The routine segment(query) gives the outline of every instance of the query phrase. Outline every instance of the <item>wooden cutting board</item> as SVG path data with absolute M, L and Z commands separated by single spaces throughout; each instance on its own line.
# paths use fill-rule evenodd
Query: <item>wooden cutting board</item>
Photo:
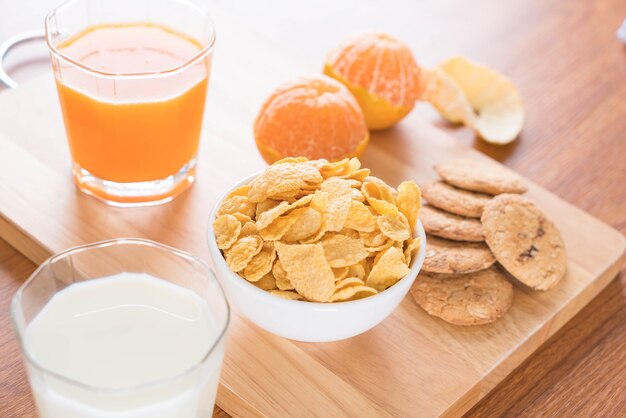
M 562 229 L 569 256 L 568 275 L 557 288 L 543 294 L 517 286 L 513 305 L 506 317 L 492 325 L 469 328 L 454 327 L 425 314 L 408 296 L 394 314 L 371 331 L 346 341 L 321 344 L 298 343 L 273 336 L 234 314 L 217 401 L 218 405 L 232 415 L 302 416 L 305 412 L 320 416 L 413 416 L 460 415 L 479 400 L 598 293 L 616 275 L 626 246 L 623 235 L 532 183 L 528 194 Z M 247 14 L 226 12 L 219 4 L 213 13 L 218 25 L 218 40 L 206 112 L 197 183 L 174 202 L 160 207 L 127 210 L 108 207 L 76 191 L 70 177 L 70 162 L 60 113 L 52 77 L 48 75 L 12 91 L 0 93 L 0 235 L 36 263 L 69 246 L 122 236 L 146 237 L 186 250 L 210 260 L 204 234 L 209 212 L 220 194 L 240 179 L 265 167 L 252 141 L 252 121 L 264 97 L 273 86 L 299 73 L 318 72 L 324 49 L 340 36 L 332 31 L 316 34 L 309 44 L 286 51 L 279 50 L 274 39 L 261 30 L 266 23 L 255 24 L 257 18 L 243 22 L 234 17 Z M 410 177 L 421 183 L 434 177 L 433 164 L 454 157 L 485 158 L 412 114 L 394 129 L 374 135 L 362 161 L 374 174 L 395 185 Z
M 396 312 L 373 330 L 346 341 L 320 344 L 296 343 L 267 333 L 237 315 L 233 318 L 217 402 L 222 409 L 233 415 L 295 416 L 307 411 L 317 416 L 374 415 L 415 416 L 460 415 L 471 407 L 604 288 L 616 274 L 626 245 L 623 235 L 529 181 L 529 196 L 554 220 L 563 233 L 569 256 L 568 273 L 556 289 L 539 294 L 517 285 L 513 306 L 504 318 L 491 325 L 467 328 L 452 326 L 425 314 L 408 295 Z M 70 177 L 70 162 L 52 78 L 49 74 L 0 97 L 0 235 L 37 264 L 51 254 L 75 245 L 122 236 L 145 237 L 186 250 L 209 260 L 204 234 L 209 212 L 222 192 L 242 177 L 263 168 L 252 140 L 249 121 L 238 115 L 237 106 L 255 107 L 231 98 L 230 103 L 220 83 L 213 82 L 196 185 L 172 203 L 155 208 L 123 209 L 109 207 L 75 190 Z M 450 136 L 412 116 L 394 130 L 375 136 L 362 161 L 378 176 L 395 185 L 408 177 L 422 183 L 434 177 L 431 165 L 452 157 L 487 158 L 458 143 Z

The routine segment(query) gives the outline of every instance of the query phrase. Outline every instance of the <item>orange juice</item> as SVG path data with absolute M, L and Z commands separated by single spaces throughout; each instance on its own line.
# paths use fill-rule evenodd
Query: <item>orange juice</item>
M 199 42 L 169 28 L 151 23 L 135 23 L 92 26 L 59 44 L 57 48 L 65 56 L 92 71 L 100 73 L 103 77 L 90 77 L 69 65 L 58 73 L 56 81 L 72 157 L 75 164 L 92 175 L 104 180 L 123 183 L 159 180 L 175 174 L 195 158 L 198 147 L 207 88 L 209 69 L 208 59 L 180 68 L 202 50 Z

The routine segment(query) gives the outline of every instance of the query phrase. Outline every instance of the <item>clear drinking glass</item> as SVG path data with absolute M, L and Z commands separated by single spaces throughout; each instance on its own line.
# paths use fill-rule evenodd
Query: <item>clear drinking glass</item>
M 222 289 L 207 264 L 194 256 L 151 241 L 136 239 L 117 239 L 74 248 L 58 254 L 45 261 L 18 290 L 13 299 L 11 312 L 34 397 L 40 416 L 69 418 L 76 417 L 102 418 L 127 417 L 139 418 L 170 417 L 210 417 L 212 414 L 224 351 L 224 341 L 230 317 L 230 310 Z M 140 357 L 147 373 L 158 375 L 169 361 L 180 359 L 170 356 L 155 357 L 161 350 L 145 350 L 145 354 L 134 345 L 128 345 L 125 333 L 138 334 L 129 324 L 139 324 L 143 327 L 146 322 L 134 322 L 137 318 L 122 315 L 115 325 L 107 329 L 107 335 L 91 335 L 94 322 L 87 322 L 86 328 L 88 337 L 107 348 L 104 353 L 85 353 L 90 356 L 78 363 L 76 357 L 86 354 L 78 350 L 71 335 L 59 331 L 59 316 L 50 316 L 50 307 L 61 308 L 72 321 L 79 317 L 117 309 L 123 314 L 128 307 L 165 315 L 164 321 L 188 311 L 189 306 L 175 297 L 182 293 L 193 300 L 206 301 L 207 309 L 202 303 L 210 327 L 206 327 L 207 334 L 198 335 L 205 345 L 196 354 L 199 361 L 189 360 L 191 367 L 173 375 L 162 375 L 157 379 L 132 385 L 119 383 L 129 361 L 133 364 Z M 165 295 L 147 305 L 125 287 L 115 288 L 111 294 L 126 299 L 124 303 L 102 308 L 102 291 L 81 294 L 79 299 L 62 299 L 69 292 L 59 293 L 74 285 L 73 290 L 102 282 L 94 279 L 117 275 L 111 283 L 121 280 L 120 273 L 145 273 L 159 280 L 152 280 Z M 92 364 L 92 360 L 106 364 L 104 375 L 117 368 L 119 376 L 105 376 L 107 381 L 118 381 L 119 386 L 89 384 L 75 378 L 77 364 Z M 60 343 L 61 350 L 51 343 L 37 349 L 32 330 L 33 320 L 42 329 L 54 336 L 54 344 Z M 177 345 L 178 341 L 170 335 L 160 335 L 164 322 L 159 322 L 149 329 L 157 331 L 157 336 L 173 353 L 190 347 Z M 62 362 L 50 363 L 50 356 L 56 349 Z M 109 348 L 120 355 L 110 355 Z M 179 335 L 177 326 L 170 327 Z M 133 351 L 134 357 L 123 354 Z M 114 345 L 122 340 L 124 344 Z
M 51 58 L 73 164 L 73 177 L 80 190 L 115 206 L 136 206 L 157 204 L 169 201 L 193 183 L 205 102 L 215 38 L 214 24 L 203 8 L 188 0 L 70 0 L 50 12 L 45 19 L 46 39 Z

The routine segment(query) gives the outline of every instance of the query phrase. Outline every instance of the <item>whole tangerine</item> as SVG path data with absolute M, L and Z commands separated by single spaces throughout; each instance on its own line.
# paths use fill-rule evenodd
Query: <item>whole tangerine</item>
M 398 122 L 412 110 L 419 95 L 419 83 L 420 69 L 409 47 L 399 40 L 385 33 L 366 33 L 349 37 L 330 52 L 325 63 L 324 74 L 334 78 L 346 85 L 356 98 L 363 111 L 369 129 L 376 130 L 389 128 Z
M 273 91 L 263 104 L 254 123 L 254 135 L 257 146 L 262 156 L 267 163 L 271 164 L 283 158 L 302 156 L 312 159 L 324 159 L 335 161 L 350 157 L 361 156 L 369 140 L 369 134 L 364 116 L 356 100 L 344 85 L 329 77 L 322 75 L 313 75 L 300 77 L 282 84 Z

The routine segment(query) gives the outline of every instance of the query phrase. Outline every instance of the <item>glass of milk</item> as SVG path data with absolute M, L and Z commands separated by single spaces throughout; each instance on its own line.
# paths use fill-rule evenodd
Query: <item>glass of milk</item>
M 230 318 L 230 310 L 223 291 L 207 264 L 194 256 L 151 241 L 136 239 L 117 239 L 74 248 L 56 255 L 44 262 L 18 290 L 12 302 L 12 316 L 40 417 L 69 418 L 79 417 L 100 418 L 211 417 L 224 353 L 224 341 Z

